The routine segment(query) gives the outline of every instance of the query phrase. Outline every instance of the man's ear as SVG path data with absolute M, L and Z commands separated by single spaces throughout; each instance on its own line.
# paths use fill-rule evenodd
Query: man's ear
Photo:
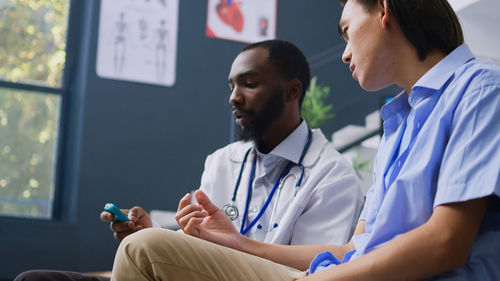
M 302 86 L 301 82 L 297 79 L 294 79 L 288 82 L 288 84 L 286 98 L 287 101 L 291 101 L 296 100 L 298 101 L 301 95 L 302 91 Z
M 389 27 L 392 15 L 390 14 L 387 2 L 386 0 L 378 0 L 378 10 L 381 24 L 383 28 L 385 28 Z

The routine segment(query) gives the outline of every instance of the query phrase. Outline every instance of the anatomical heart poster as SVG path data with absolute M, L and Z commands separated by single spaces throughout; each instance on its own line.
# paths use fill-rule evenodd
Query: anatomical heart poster
M 249 43 L 276 38 L 277 6 L 277 0 L 208 0 L 207 11 L 206 35 L 209 37 Z

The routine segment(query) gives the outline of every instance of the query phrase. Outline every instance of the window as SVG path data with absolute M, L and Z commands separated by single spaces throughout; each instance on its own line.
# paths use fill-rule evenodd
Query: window
M 52 208 L 54 199 L 56 156 L 59 127 L 59 116 L 62 94 L 65 90 L 63 78 L 66 56 L 66 37 L 70 0 L 40 0 L 36 1 L 20 0 L 0 0 L 0 93 L 0 215 L 48 219 L 52 218 Z

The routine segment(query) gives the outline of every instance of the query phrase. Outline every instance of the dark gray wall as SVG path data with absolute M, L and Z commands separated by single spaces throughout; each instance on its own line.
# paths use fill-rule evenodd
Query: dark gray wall
M 37 268 L 89 271 L 110 270 L 117 245 L 107 226 L 97 219 L 104 204 L 110 200 L 125 208 L 138 204 L 148 210 L 154 208 L 175 210 L 180 196 L 198 186 L 205 156 L 229 142 L 231 120 L 228 99 L 227 75 L 233 59 L 244 44 L 207 38 L 205 34 L 206 1 L 180 1 L 177 75 L 175 87 L 163 87 L 103 79 L 96 76 L 95 68 L 99 9 L 99 0 L 73 1 L 71 13 L 69 51 L 69 90 L 64 100 L 58 176 L 58 192 L 55 221 L 42 221 L 0 218 L 0 279 L 10 280 L 21 271 Z M 347 66 L 339 62 L 344 44 L 336 30 L 341 8 L 336 1 L 326 0 L 305 1 L 301 0 L 279 1 L 278 11 L 278 38 L 295 42 L 311 61 L 313 75 L 319 75 L 320 82 L 331 86 L 333 94 L 331 100 L 338 117 L 324 128 L 327 134 L 349 123 L 360 123 L 366 114 L 376 109 L 380 97 L 373 93 L 365 94 L 351 77 Z M 385 93 L 395 94 L 392 89 Z

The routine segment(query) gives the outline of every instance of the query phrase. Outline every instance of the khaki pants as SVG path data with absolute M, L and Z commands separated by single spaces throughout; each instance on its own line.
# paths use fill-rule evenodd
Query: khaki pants
M 146 229 L 130 235 L 122 241 L 116 255 L 112 275 L 112 280 L 122 281 L 127 280 L 177 280 L 181 281 L 216 280 L 238 281 L 253 280 L 293 280 L 306 275 L 306 273 L 256 256 L 251 255 L 180 233 L 164 229 Z

